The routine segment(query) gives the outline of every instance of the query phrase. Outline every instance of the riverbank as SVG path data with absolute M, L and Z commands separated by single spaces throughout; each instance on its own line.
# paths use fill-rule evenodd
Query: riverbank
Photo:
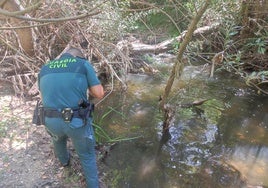
M 0 113 L 1 114 L 0 121 L 0 154 L 0 187 L 19 187 L 40 188 L 44 187 L 57 188 L 63 187 L 67 188 L 80 187 L 85 187 L 85 182 L 82 173 L 80 163 L 76 154 L 70 142 L 68 142 L 72 158 L 70 167 L 63 168 L 55 157 L 53 151 L 53 147 L 50 140 L 50 137 L 43 126 L 36 126 L 32 125 L 32 114 L 36 101 L 26 101 L 13 95 L 12 86 L 1 82 L 0 89 L 0 102 L 1 106 Z M 100 182 L 102 188 L 106 187 L 101 180 L 103 175 L 100 171 Z M 98 161 L 99 166 L 103 165 Z

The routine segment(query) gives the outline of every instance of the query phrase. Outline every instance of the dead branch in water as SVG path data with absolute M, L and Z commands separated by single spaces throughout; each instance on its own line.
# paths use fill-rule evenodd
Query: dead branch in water
M 202 105 L 210 99 L 201 99 L 203 100 L 198 100 L 191 102 L 193 103 L 177 104 L 172 105 L 170 104 L 165 104 L 164 107 L 164 116 L 163 127 L 162 131 L 163 133 L 168 132 L 169 128 L 173 123 L 175 119 L 175 113 L 177 108 L 191 108 Z

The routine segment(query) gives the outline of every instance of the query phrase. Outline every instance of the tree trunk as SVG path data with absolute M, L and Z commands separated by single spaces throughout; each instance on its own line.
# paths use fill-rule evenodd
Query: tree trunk
M 172 71 L 169 78 L 166 86 L 165 89 L 160 106 L 161 109 L 164 110 L 164 104 L 165 104 L 170 92 L 174 81 L 176 76 L 180 77 L 182 73 L 184 65 L 183 62 L 183 54 L 188 44 L 191 40 L 197 24 L 206 10 L 210 3 L 210 0 L 206 0 L 205 4 L 200 9 L 197 13 L 196 15 L 191 22 L 189 26 L 186 34 L 184 39 L 179 48 L 176 60 L 173 66 Z
M 33 55 L 34 57 L 34 46 L 33 41 L 31 28 L 23 28 L 19 29 L 15 29 L 15 31 L 17 34 L 19 43 L 26 54 L 32 57 Z M 1 1 L 0 3 L 0 7 L 2 7 L 6 10 L 12 12 L 20 11 L 20 8 L 18 4 L 13 0 L 9 0 L 7 1 Z M 13 17 L 11 17 L 10 20 L 12 25 L 15 26 L 29 26 L 29 23 L 26 22 Z M 19 49 L 19 46 L 18 47 Z

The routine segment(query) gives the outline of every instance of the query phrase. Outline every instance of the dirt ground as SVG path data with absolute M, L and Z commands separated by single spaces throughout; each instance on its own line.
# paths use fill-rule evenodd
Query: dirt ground
M 36 101 L 26 101 L 14 96 L 12 91 L 12 87 L 0 82 L 0 164 L 0 188 L 21 188 L 66 188 L 85 187 L 85 182 L 82 174 L 79 160 L 70 143 L 69 146 L 72 157 L 70 167 L 61 167 L 54 155 L 50 137 L 43 126 L 36 126 L 31 124 L 33 111 Z M 100 187 L 106 187 L 102 182 Z M 102 177 L 101 172 L 99 177 Z

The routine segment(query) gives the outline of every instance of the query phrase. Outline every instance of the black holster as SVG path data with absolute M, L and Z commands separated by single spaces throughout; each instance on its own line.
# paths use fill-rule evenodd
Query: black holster
M 79 108 L 78 113 L 80 117 L 80 118 L 84 120 L 84 123 L 86 123 L 87 118 L 92 117 L 92 114 L 94 110 L 94 104 L 87 101 L 80 100 L 79 103 Z
M 38 126 L 40 125 L 44 125 L 45 124 L 44 109 L 42 102 L 39 100 L 38 100 L 35 107 L 32 120 L 32 124 L 34 124 Z

